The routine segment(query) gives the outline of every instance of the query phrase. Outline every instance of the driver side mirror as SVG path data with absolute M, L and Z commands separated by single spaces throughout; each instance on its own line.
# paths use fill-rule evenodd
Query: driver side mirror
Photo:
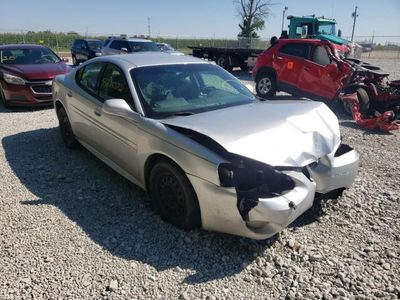
M 70 62 L 69 61 L 69 58 L 64 58 L 66 57 L 62 58 L 62 61 L 66 63 Z
M 108 100 L 107 100 L 103 103 L 102 108 L 103 113 L 110 115 L 112 115 L 122 117 L 132 117 L 133 113 L 134 115 L 135 113 L 124 99 L 110 99 Z
M 128 49 L 124 47 L 123 49 L 122 47 L 120 51 L 123 53 L 128 53 Z

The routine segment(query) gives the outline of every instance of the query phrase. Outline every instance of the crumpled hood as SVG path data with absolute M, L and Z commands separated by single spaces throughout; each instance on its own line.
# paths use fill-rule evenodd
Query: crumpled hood
M 70 70 L 70 67 L 63 62 L 47 64 L 26 64 L 6 65 L 2 65 L 2 69 L 8 70 L 14 74 L 18 75 L 27 80 L 46 80 L 53 79 L 57 75 L 64 74 Z
M 256 102 L 252 104 L 238 106 L 187 116 L 174 117 L 161 120 L 162 124 L 175 126 L 192 130 L 207 136 L 217 142 L 229 152 L 243 156 L 274 166 L 303 167 L 336 150 L 340 142 L 340 136 L 338 120 L 331 110 L 323 103 L 310 101 L 297 100 L 293 101 L 274 101 Z

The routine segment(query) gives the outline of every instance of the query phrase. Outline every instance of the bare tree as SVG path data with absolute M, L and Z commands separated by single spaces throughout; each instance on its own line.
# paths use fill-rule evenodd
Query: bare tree
M 255 38 L 259 37 L 256 31 L 262 29 L 265 25 L 264 19 L 267 18 L 270 13 L 270 7 L 272 4 L 270 0 L 234 0 L 233 2 L 237 7 L 238 13 L 242 20 L 239 26 L 241 31 L 238 35 L 238 37 Z

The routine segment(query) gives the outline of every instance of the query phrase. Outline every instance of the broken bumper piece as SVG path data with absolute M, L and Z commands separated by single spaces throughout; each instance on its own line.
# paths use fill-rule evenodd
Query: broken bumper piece
M 316 192 L 323 194 L 325 194 L 338 189 L 349 188 L 354 181 L 358 171 L 359 161 L 359 154 L 352 148 L 345 144 L 341 144 L 335 153 L 336 154 L 331 154 L 321 158 L 318 163 L 312 164 L 307 168 L 311 177 L 315 182 L 317 187 Z
M 284 172 L 288 175 L 295 181 L 295 188 L 292 190 L 280 196 L 272 198 L 259 199 L 258 203 L 248 214 L 248 219 L 246 223 L 247 228 L 255 234 L 260 236 L 269 237 L 284 229 L 286 227 L 312 206 L 314 200 L 316 189 L 316 184 L 308 179 L 303 173 L 292 171 L 294 172 Z

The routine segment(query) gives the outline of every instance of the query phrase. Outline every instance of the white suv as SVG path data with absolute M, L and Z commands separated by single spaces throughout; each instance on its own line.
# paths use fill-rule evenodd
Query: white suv
M 128 53 L 137 52 L 149 51 L 154 52 L 158 52 L 162 51 L 158 48 L 156 43 L 150 40 L 145 39 L 133 38 L 128 38 L 121 36 L 123 37 L 109 37 L 105 42 L 101 50 L 103 55 L 111 55 Z

